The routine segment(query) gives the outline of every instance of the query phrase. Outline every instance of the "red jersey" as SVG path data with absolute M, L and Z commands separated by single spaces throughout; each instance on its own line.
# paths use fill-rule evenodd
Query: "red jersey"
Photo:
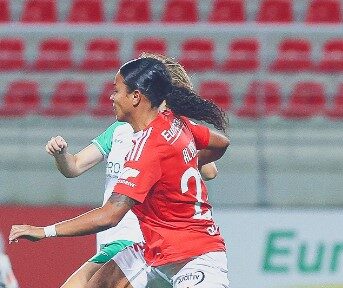
M 204 149 L 208 146 L 209 138 L 209 128 L 193 123 L 185 117 L 177 118 L 170 111 L 159 114 L 146 129 L 136 133 L 133 147 L 126 157 L 126 162 L 113 192 L 125 195 L 141 203 L 134 206 L 132 210 L 137 216 L 146 242 L 145 247 L 145 259 L 151 266 L 157 266 L 185 259 L 214 251 L 225 251 L 225 245 L 218 228 L 213 221 L 206 187 L 198 170 L 198 150 Z

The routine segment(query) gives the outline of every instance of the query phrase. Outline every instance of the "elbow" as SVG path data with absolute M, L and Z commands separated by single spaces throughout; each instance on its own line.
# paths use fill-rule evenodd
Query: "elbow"
M 121 220 L 123 216 L 116 212 L 118 211 L 116 211 L 105 205 L 106 206 L 104 206 L 100 208 L 102 211 L 100 218 L 99 220 L 98 218 L 98 223 L 102 228 L 102 230 L 105 230 L 118 225 L 118 224 Z
M 70 174 L 62 174 L 66 177 L 64 178 L 73 178 L 78 177 L 76 175 Z

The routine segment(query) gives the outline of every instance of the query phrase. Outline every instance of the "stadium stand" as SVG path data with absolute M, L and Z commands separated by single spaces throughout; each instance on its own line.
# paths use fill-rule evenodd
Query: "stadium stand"
M 143 52 L 147 52 L 165 55 L 167 54 L 167 44 L 165 40 L 166 39 L 158 38 L 144 38 L 140 39 L 137 39 L 134 44 L 134 48 L 133 57 L 137 57 Z
M 38 83 L 45 91 L 42 95 L 44 102 L 50 102 L 51 87 L 67 79 L 95 83 L 84 93 L 91 97 L 87 111 L 92 115 L 104 115 L 108 112 L 94 112 L 103 101 L 99 98 L 102 93 L 104 80 L 112 79 L 113 73 L 121 64 L 145 51 L 169 55 L 179 60 L 191 74 L 195 86 L 204 91 L 202 82 L 210 81 L 214 86 L 206 97 L 212 98 L 241 118 L 256 118 L 262 110 L 264 116 L 279 114 L 283 117 L 296 117 L 297 113 L 292 112 L 295 108 L 279 109 L 283 106 L 293 106 L 287 100 L 291 91 L 295 90 L 298 82 L 318 81 L 328 87 L 322 91 L 330 107 L 314 114 L 334 118 L 331 110 L 336 111 L 336 97 L 332 91 L 337 89 L 336 84 L 343 81 L 341 74 L 343 70 L 343 40 L 341 32 L 341 1 L 306 0 L 301 3 L 289 0 L 255 0 L 251 2 L 240 0 L 183 1 L 177 0 L 156 1 L 152 0 L 122 0 L 113 5 L 107 0 L 75 0 L 71 1 L 27 0 L 16 3 L 0 0 L 0 22 L 9 21 L 20 29 L 11 36 L 12 29 L 5 25 L 0 35 L 0 69 L 3 73 L 2 87 L 7 87 L 11 81 L 18 79 L 25 73 L 30 72 L 30 80 Z M 222 83 L 223 97 L 215 96 L 220 86 L 214 83 Z M 0 95 L 4 103 L 6 92 L 1 88 Z M 257 90 L 264 96 L 262 101 L 258 101 Z M 142 32 L 142 28 L 132 24 L 139 23 L 148 34 Z M 256 103 L 263 103 L 262 108 L 257 109 Z M 315 27 L 307 23 L 318 23 Z M 34 27 L 33 23 L 41 24 Z M 200 22 L 200 26 L 193 25 Z M 330 23 L 330 27 L 323 24 Z
M 193 71 L 207 71 L 215 69 L 214 49 L 214 45 L 213 40 L 209 39 L 201 38 L 196 39 L 194 38 L 185 40 L 182 44 L 180 62 L 185 68 L 186 70 Z
M 208 21 L 214 23 L 237 23 L 244 22 L 246 18 L 245 13 L 244 3 L 243 0 L 215 0 L 213 4 L 212 5 L 212 9 L 210 15 L 209 13 Z
M 232 97 L 229 84 L 223 81 L 215 80 L 209 80 L 201 82 L 199 89 L 199 95 L 205 99 L 213 101 L 215 103 L 224 110 L 229 111 L 232 105 Z
M 321 83 L 313 82 L 301 82 L 296 84 L 285 109 L 282 110 L 282 116 L 286 118 L 292 118 L 299 119 L 308 118 L 319 115 L 324 110 L 326 99 L 325 100 L 324 88 Z
M 267 81 L 254 81 L 249 84 L 247 92 L 244 97 L 243 101 L 243 105 L 237 110 L 236 115 L 240 117 L 247 118 L 255 118 L 266 117 L 274 115 L 278 115 L 281 108 L 281 93 L 279 84 L 277 82 Z
M 120 64 L 119 53 L 119 43 L 116 39 L 100 38 L 95 39 L 91 39 L 87 44 L 85 58 L 81 64 L 81 69 L 88 71 L 98 71 L 109 70 L 113 71 L 118 68 L 119 68 Z
M 197 1 L 195 0 L 167 0 L 167 2 L 165 5 L 165 9 L 163 13 L 163 17 L 162 18 L 163 22 L 170 23 L 178 22 L 179 23 L 194 23 L 198 21 L 198 14 Z
M 35 113 L 39 109 L 41 102 L 41 98 L 38 90 L 39 86 L 37 82 L 22 80 L 18 80 L 10 83 L 6 92 L 3 98 L 3 103 L 0 109 L 0 116 L 5 118 L 12 117 L 18 117 L 26 115 L 30 113 Z
M 340 1 L 338 0 L 312 0 L 308 7 L 306 17 L 306 22 L 309 23 L 339 23 L 342 21 L 341 14 L 341 8 Z
M 338 87 L 337 92 L 333 100 L 333 101 L 332 105 L 327 107 L 324 112 L 326 114 L 324 115 L 330 118 L 328 119 L 339 120 L 343 120 L 343 83 L 340 83 Z
M 39 45 L 39 48 L 37 60 L 34 64 L 34 68 L 37 70 L 65 70 L 72 69 L 74 65 L 72 55 L 72 41 L 66 38 L 62 39 L 63 38 L 51 38 L 43 40 Z
M 88 98 L 87 94 L 86 85 L 83 81 L 72 81 L 66 80 L 58 83 L 54 93 L 51 98 L 49 107 L 41 109 L 40 114 L 45 116 L 62 117 L 68 117 L 77 115 L 81 113 L 86 113 L 88 105 Z
M 317 68 L 319 72 L 334 72 L 338 73 L 343 71 L 343 39 L 330 39 L 325 42 L 322 49 L 322 55 L 323 55 Z
M 260 5 L 259 11 L 257 15 L 256 21 L 262 23 L 278 22 L 281 23 L 289 23 L 293 21 L 293 12 L 292 1 L 290 0 L 262 0 L 262 2 Z
M 72 7 L 68 17 L 68 21 L 72 23 L 96 23 L 103 22 L 104 20 L 104 14 L 103 9 L 102 0 L 73 0 L 72 5 Z
M 121 0 L 120 2 L 119 0 L 117 12 L 114 18 L 114 21 L 120 23 L 141 23 L 150 22 L 151 20 L 151 14 L 150 1 L 146 0 Z
M 0 23 L 2 22 L 6 22 L 10 21 L 11 17 L 10 18 L 9 5 L 9 1 L 7 0 L 0 0 Z
M 110 99 L 110 96 L 113 92 L 113 83 L 112 81 L 110 82 L 106 82 L 103 86 L 103 88 L 99 96 L 98 95 L 98 100 L 95 106 L 91 107 L 89 112 L 92 116 L 97 117 L 113 117 L 114 114 L 112 102 Z
M 306 39 L 283 39 L 279 44 L 277 59 L 273 62 L 271 66 L 271 70 L 275 72 L 294 72 L 310 70 L 314 67 L 311 58 L 311 42 Z
M 21 21 L 25 23 L 53 23 L 57 21 L 57 10 L 56 3 L 55 1 L 47 0 L 26 0 L 24 5 L 22 14 Z
M 24 45 L 25 47 L 23 40 L 19 38 L 0 38 L 0 70 L 16 70 L 25 68 L 24 49 Z
M 257 39 L 235 39 L 229 44 L 228 49 L 228 56 L 223 65 L 222 68 L 223 71 L 234 72 L 247 72 L 247 71 L 251 72 L 256 71 L 259 67 L 259 43 Z

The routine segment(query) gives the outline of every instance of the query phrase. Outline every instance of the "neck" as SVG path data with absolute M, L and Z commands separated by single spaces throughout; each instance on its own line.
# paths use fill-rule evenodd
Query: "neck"
M 134 114 L 130 122 L 130 123 L 134 130 L 134 132 L 137 132 L 144 129 L 149 126 L 150 123 L 157 117 L 158 113 L 158 109 L 154 108 L 150 108 L 145 111 L 140 110 L 142 109 L 136 111 L 135 116 Z

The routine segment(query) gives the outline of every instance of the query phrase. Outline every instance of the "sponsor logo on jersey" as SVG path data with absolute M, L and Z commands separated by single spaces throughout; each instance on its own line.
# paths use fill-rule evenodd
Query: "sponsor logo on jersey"
M 129 178 L 133 178 L 138 176 L 140 172 L 139 170 L 134 169 L 130 167 L 126 167 L 124 168 L 123 168 L 122 172 L 120 175 L 117 183 L 125 184 L 126 185 L 132 187 L 132 188 L 136 186 L 136 184 L 127 180 Z
M 199 270 L 194 272 L 185 274 L 180 276 L 176 278 L 176 285 L 186 281 L 189 282 L 189 285 L 195 286 L 199 284 L 204 281 L 205 277 L 205 276 L 204 272 Z M 187 284 L 188 286 L 188 283 Z
M 124 142 L 120 139 L 115 139 L 117 138 L 113 139 L 113 143 L 119 143 L 120 144 Z
M 182 131 L 183 123 L 180 119 L 175 118 L 171 124 L 171 126 L 169 130 L 163 130 L 161 133 L 161 134 L 167 142 L 171 142 L 172 145 L 180 136 Z
M 139 175 L 140 171 L 132 168 L 130 167 L 125 167 L 124 169 L 123 167 L 122 173 L 120 175 L 120 179 L 127 179 L 131 177 L 137 177 Z

